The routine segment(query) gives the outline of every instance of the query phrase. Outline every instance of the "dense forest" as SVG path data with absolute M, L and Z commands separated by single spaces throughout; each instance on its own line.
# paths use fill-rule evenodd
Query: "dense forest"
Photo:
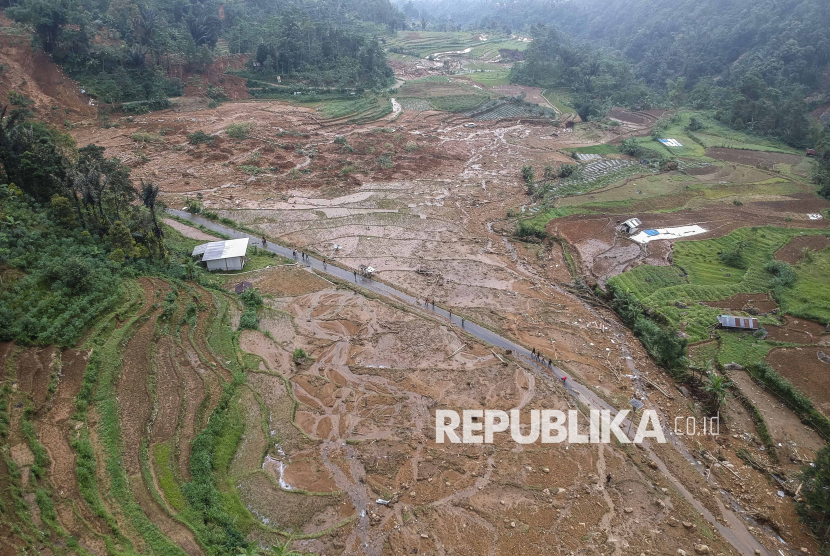
M 222 2 L 218 0 L 132 3 L 124 0 L 23 0 L 6 9 L 6 15 L 19 22 L 32 25 L 39 45 L 93 96 L 106 103 L 161 99 L 182 94 L 185 86 L 172 68 L 183 68 L 186 73 L 203 73 L 218 54 L 265 53 L 262 63 L 273 57 L 273 69 L 287 76 L 299 79 L 322 75 L 317 81 L 328 86 L 353 86 L 374 87 L 387 85 L 393 79 L 375 37 L 398 26 L 404 17 L 385 0 L 351 0 L 346 2 L 294 0 L 276 2 L 252 1 Z
M 566 35 L 552 27 L 539 26 L 532 29 L 533 40 L 526 53 L 526 61 L 515 66 L 511 73 L 511 81 L 548 88 L 567 89 L 573 93 L 575 108 L 584 120 L 603 115 L 608 108 L 615 105 L 649 108 L 659 101 L 659 96 L 646 86 L 643 80 L 636 78 L 632 67 L 625 59 L 601 51 L 582 48 Z

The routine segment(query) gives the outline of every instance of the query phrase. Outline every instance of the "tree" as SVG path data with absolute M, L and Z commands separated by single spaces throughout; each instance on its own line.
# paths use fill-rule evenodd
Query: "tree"
M 708 393 L 709 397 L 708 403 L 712 413 L 718 412 L 725 400 L 728 393 L 728 389 L 732 386 L 732 382 L 725 377 L 718 375 L 711 371 L 705 381 L 704 389 Z
M 7 182 L 13 182 L 29 195 L 40 202 L 48 202 L 53 195 L 60 192 L 69 164 L 60 144 L 65 138 L 42 122 L 32 122 L 26 121 L 27 110 L 12 110 L 6 118 L 7 106 L 0 113 L 0 159 Z
M 50 208 L 57 222 L 66 229 L 72 229 L 78 224 L 71 204 L 68 198 L 56 194 L 51 197 Z
M 135 246 L 135 241 L 129 229 L 120 221 L 115 221 L 110 228 L 106 237 L 113 250 L 121 250 L 125 256 L 130 256 Z
M 139 196 L 143 205 L 148 208 L 152 217 L 154 234 L 159 238 L 163 237 L 163 233 L 158 224 L 156 213 L 157 198 L 159 193 L 159 187 L 151 182 L 142 180 L 141 183 L 142 187 Z
M 7 10 L 6 14 L 17 21 L 31 24 L 35 28 L 35 33 L 40 40 L 46 53 L 50 53 L 54 51 L 63 27 L 68 23 L 68 16 L 72 8 L 67 0 L 25 0 L 24 2 Z

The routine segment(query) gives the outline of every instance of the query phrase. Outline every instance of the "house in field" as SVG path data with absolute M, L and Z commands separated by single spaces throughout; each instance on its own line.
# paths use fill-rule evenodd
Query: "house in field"
M 630 218 L 621 224 L 620 231 L 624 233 L 631 234 L 635 232 L 641 224 L 640 220 L 636 218 Z
M 227 271 L 236 270 L 242 270 L 245 262 L 245 257 L 247 252 L 248 238 L 212 242 L 196 246 L 193 251 L 192 256 L 195 257 L 200 256 L 202 262 L 206 263 L 207 269 L 211 271 L 223 270 Z
M 721 327 L 726 328 L 753 330 L 759 329 L 759 323 L 757 318 L 725 315 L 719 315 L 718 318 Z

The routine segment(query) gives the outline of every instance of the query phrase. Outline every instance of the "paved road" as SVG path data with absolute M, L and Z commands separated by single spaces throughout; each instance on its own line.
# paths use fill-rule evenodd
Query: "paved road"
M 740 554 L 754 555 L 758 549 L 762 555 L 773 556 L 749 531 L 744 523 L 734 512 L 721 505 L 717 497 L 721 512 L 728 524 L 722 524 L 672 475 L 666 466 L 650 448 L 645 441 L 642 446 L 661 472 L 700 514 L 708 520 Z M 563 381 L 566 374 L 556 366 L 550 367 L 541 364 L 533 358 L 531 351 L 483 327 L 467 321 L 462 330 L 493 346 L 511 350 L 515 354 L 522 357 L 538 371 L 554 375 L 570 394 L 589 409 L 606 409 L 611 411 L 612 416 L 618 412 L 587 387 L 569 378 Z M 356 279 L 353 272 L 309 256 L 303 263 L 316 271 L 347 281 L 354 282 L 361 287 L 418 308 L 422 311 L 436 314 L 461 327 L 461 318 L 437 306 L 425 308 L 423 302 L 382 282 L 358 275 Z M 171 214 L 234 238 L 249 238 L 251 244 L 262 248 L 261 239 L 187 212 L 168 208 Z M 266 249 L 290 259 L 294 259 L 293 250 L 268 241 Z M 691 463 L 696 462 L 681 443 L 671 441 L 672 445 Z M 628 431 L 630 421 L 624 420 L 621 429 Z M 637 427 L 631 427 L 632 438 Z M 700 471 L 701 466 L 694 465 Z M 668 427 L 664 426 L 665 433 Z

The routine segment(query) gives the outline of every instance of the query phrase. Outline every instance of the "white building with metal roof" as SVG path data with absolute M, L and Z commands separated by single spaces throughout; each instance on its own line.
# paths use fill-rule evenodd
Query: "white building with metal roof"
M 243 270 L 248 243 L 248 238 L 237 239 L 212 242 L 196 246 L 193 251 L 192 256 L 201 256 L 201 261 L 206 263 L 208 271 L 225 270 Z

